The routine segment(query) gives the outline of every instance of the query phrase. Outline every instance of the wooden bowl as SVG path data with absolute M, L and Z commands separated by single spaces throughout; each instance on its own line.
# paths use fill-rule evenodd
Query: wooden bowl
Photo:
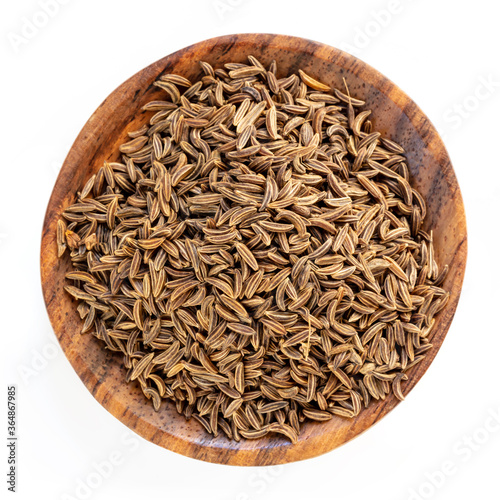
M 339 50 L 323 44 L 295 37 L 264 34 L 245 34 L 215 38 L 190 46 L 164 58 L 145 68 L 121 85 L 105 100 L 88 121 L 74 143 L 63 165 L 49 202 L 44 223 L 41 251 L 41 273 L 44 298 L 52 326 L 67 357 L 89 391 L 109 412 L 144 438 L 173 451 L 195 458 L 216 463 L 248 466 L 280 464 L 310 458 L 327 452 L 357 436 L 383 417 L 399 403 L 392 394 L 383 401 L 373 403 L 352 420 L 336 417 L 325 423 L 306 423 L 295 446 L 283 437 L 274 436 L 252 441 L 233 442 L 222 436 L 212 437 L 193 419 L 189 422 L 176 412 L 173 404 L 164 402 L 160 412 L 155 412 L 150 402 L 146 401 L 138 385 L 126 384 L 121 356 L 104 349 L 102 344 L 92 336 L 80 334 L 81 324 L 75 302 L 63 289 L 65 274 L 70 268 L 69 256 L 58 260 L 56 248 L 56 223 L 65 207 L 74 202 L 76 190 L 106 161 L 118 161 L 118 145 L 126 140 L 127 132 L 135 130 L 148 121 L 150 115 L 140 110 L 145 103 L 158 97 L 161 91 L 151 84 L 163 73 L 178 73 L 194 81 L 200 76 L 199 61 L 204 60 L 215 66 L 228 62 L 246 62 L 247 55 L 252 54 L 266 65 L 276 59 L 281 77 L 300 68 L 325 83 L 342 89 L 344 77 L 353 96 L 366 101 L 375 129 L 405 147 L 414 186 L 421 192 L 428 204 L 428 214 L 424 225 L 434 229 L 437 262 L 442 266 L 448 263 L 450 270 L 443 286 L 451 292 L 451 299 L 436 320 L 432 347 L 424 360 L 409 372 L 409 379 L 403 389 L 406 394 L 412 389 L 430 365 L 445 337 L 457 307 L 465 269 L 467 246 L 466 223 L 461 193 L 445 147 L 433 126 L 416 104 L 388 79 L 360 60 Z

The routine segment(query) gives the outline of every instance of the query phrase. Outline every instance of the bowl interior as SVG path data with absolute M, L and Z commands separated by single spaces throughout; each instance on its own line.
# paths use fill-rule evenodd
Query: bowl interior
M 326 84 L 343 89 L 345 78 L 352 96 L 366 101 L 375 129 L 405 147 L 412 176 L 412 185 L 422 193 L 428 205 L 428 214 L 423 227 L 434 229 L 436 257 L 440 266 L 448 264 L 450 271 L 443 286 L 451 292 L 451 299 L 436 320 L 433 341 L 434 346 L 423 361 L 412 369 L 403 390 L 406 395 L 421 377 L 431 363 L 447 332 L 459 299 L 466 259 L 466 230 L 464 210 L 459 188 L 447 152 L 432 124 L 416 105 L 394 84 L 363 62 L 337 49 L 304 39 L 277 35 L 248 34 L 221 37 L 196 44 L 164 58 L 144 69 L 123 84 L 104 101 L 87 123 L 73 145 L 63 165 L 48 206 L 43 229 L 41 260 L 42 284 L 47 309 L 55 332 L 68 359 L 93 396 L 112 414 L 143 437 L 166 448 L 192 457 L 213 462 L 240 465 L 264 465 L 284 463 L 316 456 L 339 446 L 365 430 L 389 412 L 398 402 L 394 396 L 373 404 L 352 421 L 336 417 L 325 423 L 308 423 L 304 425 L 298 443 L 292 446 L 285 438 L 275 436 L 253 441 L 232 442 L 223 436 L 211 437 L 194 419 L 188 422 L 176 412 L 173 404 L 164 402 L 159 412 L 155 412 L 135 383 L 125 384 L 121 356 L 104 349 L 102 344 L 92 336 L 80 334 L 81 324 L 74 300 L 64 292 L 64 275 L 71 266 L 68 254 L 58 260 L 55 237 L 57 220 L 64 208 L 75 201 L 75 194 L 87 179 L 101 167 L 104 161 L 119 160 L 118 146 L 127 139 L 127 132 L 135 130 L 148 121 L 152 114 L 140 111 L 145 102 L 165 96 L 153 83 L 162 73 L 177 73 L 195 81 L 201 74 L 198 63 L 202 59 L 217 67 L 227 62 L 246 62 L 246 56 L 252 54 L 267 66 L 275 58 L 280 77 L 302 69 Z

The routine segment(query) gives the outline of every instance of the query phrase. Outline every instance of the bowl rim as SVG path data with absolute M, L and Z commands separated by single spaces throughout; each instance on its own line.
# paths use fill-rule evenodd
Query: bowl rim
M 459 248 L 460 253 L 457 265 L 460 269 L 454 282 L 454 293 L 444 310 L 446 316 L 441 327 L 441 337 L 437 349 L 432 349 L 421 364 L 423 369 L 408 379 L 404 394 L 411 391 L 433 361 L 448 331 L 459 301 L 465 269 L 467 252 L 467 233 L 464 206 L 458 183 L 445 146 L 431 122 L 418 106 L 388 78 L 358 58 L 329 45 L 294 36 L 253 33 L 247 33 L 215 37 L 188 46 L 162 58 L 139 71 L 119 86 L 105 99 L 88 120 L 75 140 L 62 166 L 48 204 L 43 224 L 40 261 L 43 295 L 47 311 L 56 336 L 66 356 L 81 380 L 100 404 L 129 428 L 147 440 L 171 450 L 193 458 L 216 463 L 235 465 L 276 465 L 315 457 L 351 440 L 372 426 L 392 410 L 399 402 L 393 401 L 371 404 L 382 409 L 373 413 L 370 423 L 366 427 L 346 433 L 338 440 L 323 441 L 319 436 L 300 446 L 277 440 L 271 448 L 254 445 L 262 440 L 252 441 L 251 447 L 228 441 L 229 447 L 224 439 L 212 438 L 202 443 L 158 429 L 148 422 L 144 422 L 122 405 L 118 405 L 113 396 L 79 354 L 65 328 L 60 327 L 55 294 L 46 283 L 58 259 L 54 249 L 53 221 L 61 211 L 62 194 L 56 193 L 58 184 L 69 183 L 73 172 L 77 170 L 78 162 L 73 160 L 74 153 L 93 131 L 93 122 L 106 115 L 111 109 L 111 102 L 123 93 L 124 89 L 132 85 L 136 89 L 144 72 L 155 72 L 155 79 L 161 74 L 161 69 L 197 52 L 200 48 L 214 47 L 219 44 L 226 45 L 253 43 L 257 40 L 267 46 L 301 52 L 329 62 L 342 59 L 344 66 L 355 67 L 356 74 L 362 73 L 363 80 L 391 99 L 408 117 L 411 123 L 426 130 L 426 134 L 422 139 L 432 156 L 445 166 L 443 174 L 447 183 L 454 191 L 455 205 L 461 217 L 463 240 Z

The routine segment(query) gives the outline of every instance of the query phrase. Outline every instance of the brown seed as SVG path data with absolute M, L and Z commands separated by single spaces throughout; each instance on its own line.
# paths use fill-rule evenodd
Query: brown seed
M 236 241 L 235 246 L 237 251 L 240 256 L 254 271 L 258 271 L 259 267 L 257 261 L 252 253 L 248 248 L 247 246 L 241 243 L 237 242 Z
M 330 89 L 330 87 L 314 79 L 308 75 L 303 71 L 299 69 L 299 74 L 302 81 L 307 85 L 315 90 L 324 91 L 328 92 Z

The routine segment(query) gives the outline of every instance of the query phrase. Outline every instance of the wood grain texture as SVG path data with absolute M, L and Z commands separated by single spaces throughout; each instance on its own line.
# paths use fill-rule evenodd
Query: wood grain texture
M 416 104 L 388 79 L 358 59 L 332 47 L 308 40 L 280 35 L 246 34 L 214 38 L 186 48 L 160 60 L 139 72 L 114 91 L 101 105 L 86 124 L 73 145 L 63 165 L 49 202 L 43 228 L 41 251 L 41 274 L 44 298 L 53 329 L 69 361 L 93 396 L 113 415 L 144 438 L 171 450 L 194 458 L 217 463 L 248 466 L 280 464 L 310 458 L 334 449 L 367 429 L 393 409 L 399 403 L 394 396 L 373 404 L 352 421 L 336 417 L 326 423 L 308 423 L 304 425 L 297 444 L 292 445 L 283 437 L 268 437 L 254 441 L 231 442 L 223 436 L 211 437 L 194 419 L 188 422 L 176 412 L 173 404 L 164 401 L 158 414 L 144 397 L 138 385 L 124 383 L 125 372 L 119 355 L 107 351 L 93 335 L 80 335 L 81 321 L 76 310 L 76 302 L 63 290 L 64 276 L 71 266 L 68 254 L 62 259 L 57 259 L 56 238 L 56 223 L 63 209 L 74 202 L 76 190 L 106 161 L 115 161 L 119 159 L 118 146 L 126 140 L 127 133 L 147 122 L 150 114 L 140 111 L 145 103 L 163 94 L 151 84 L 163 73 L 178 73 L 195 81 L 201 74 L 197 61 L 204 60 L 215 66 L 228 62 L 246 62 L 246 56 L 252 54 L 267 65 L 274 59 L 278 62 L 279 77 L 302 69 L 314 77 L 330 85 L 343 88 L 343 77 L 347 81 L 351 94 L 366 101 L 375 128 L 385 136 L 399 143 L 406 149 L 413 185 L 421 192 L 428 204 L 428 214 L 423 227 L 434 229 L 437 262 L 442 266 L 448 263 L 450 270 L 443 287 L 451 292 L 451 299 L 436 320 L 433 347 L 424 360 L 409 372 L 409 380 L 404 386 L 405 395 L 411 390 L 426 371 L 444 340 L 458 304 L 466 262 L 467 242 L 465 214 L 459 186 L 445 148 L 435 129 Z

